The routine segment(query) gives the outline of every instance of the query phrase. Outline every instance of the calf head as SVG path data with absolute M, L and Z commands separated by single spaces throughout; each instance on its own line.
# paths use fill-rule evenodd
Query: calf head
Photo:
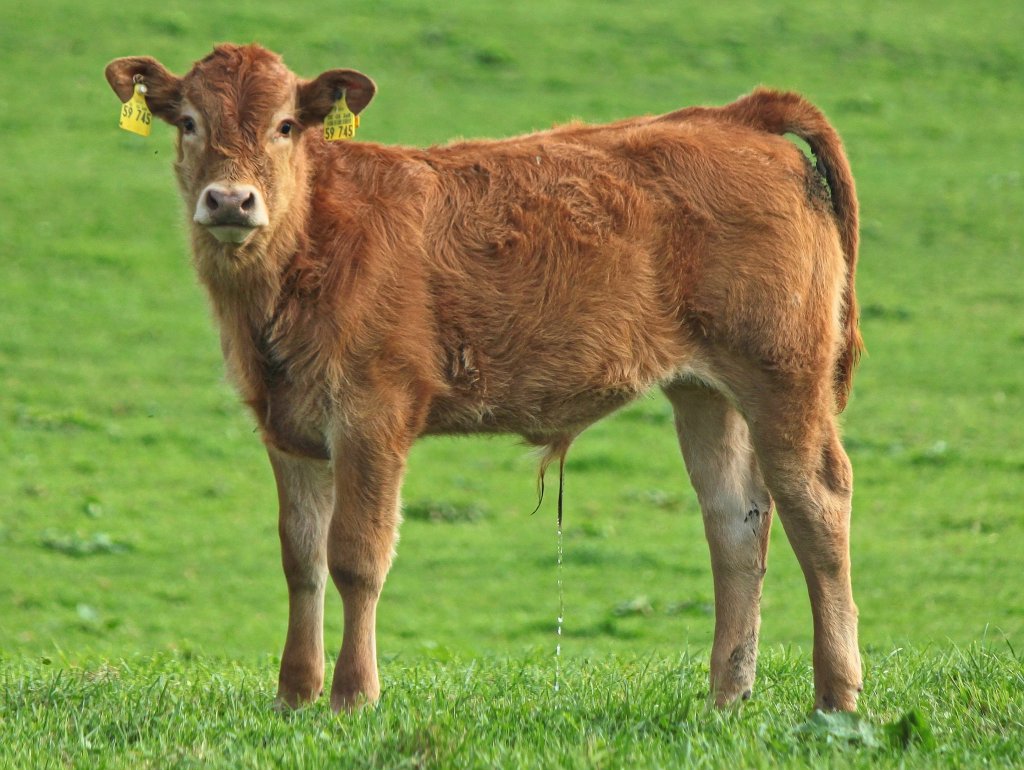
M 146 86 L 146 100 L 153 114 L 178 128 L 175 170 L 183 199 L 191 215 L 192 243 L 198 260 L 205 256 L 223 264 L 246 264 L 246 258 L 266 253 L 268 244 L 289 231 L 297 231 L 308 193 L 307 162 L 309 142 L 320 142 L 318 127 L 343 93 L 352 112 L 359 114 L 375 94 L 375 83 L 360 72 L 344 69 L 329 70 L 311 81 L 301 80 L 286 68 L 279 56 L 256 45 L 243 46 L 221 45 L 180 78 L 151 57 L 130 57 L 113 60 L 106 68 L 106 79 L 123 102 L 129 99 L 137 82 Z

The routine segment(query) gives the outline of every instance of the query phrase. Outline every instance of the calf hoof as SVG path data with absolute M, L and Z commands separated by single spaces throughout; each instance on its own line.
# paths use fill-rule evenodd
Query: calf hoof
M 281 711 L 297 709 L 314 702 L 318 699 L 322 692 L 322 685 L 318 685 L 314 688 L 312 687 L 298 688 L 290 688 L 280 684 L 274 703 L 276 709 Z
M 378 698 L 372 698 L 363 693 L 331 694 L 331 707 L 333 712 L 337 714 L 342 712 L 351 713 L 365 707 L 376 705 Z
M 734 647 L 725 659 L 713 654 L 710 680 L 712 697 L 716 707 L 722 708 L 750 699 L 756 675 L 757 651 L 757 637 L 755 632 L 750 635 Z
M 818 695 L 815 704 L 816 709 L 828 712 L 856 712 L 859 693 L 863 691 L 863 685 L 856 686 L 837 688 Z
M 376 676 L 360 676 L 352 674 L 347 674 L 340 669 L 336 670 L 331 692 L 331 708 L 336 714 L 342 711 L 351 712 L 369 705 L 373 705 L 379 700 L 380 694 L 379 682 Z
M 723 709 L 740 704 L 750 699 L 752 695 L 752 689 L 748 687 L 744 689 L 720 690 L 716 690 L 711 693 L 711 698 L 716 708 Z
M 279 709 L 296 709 L 316 701 L 323 692 L 323 668 L 315 666 L 282 665 L 279 677 L 279 685 L 274 705 Z

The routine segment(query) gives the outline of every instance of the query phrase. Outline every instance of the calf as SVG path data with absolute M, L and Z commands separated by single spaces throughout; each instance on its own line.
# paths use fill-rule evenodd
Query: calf
M 709 684 L 716 704 L 749 697 L 754 678 L 769 530 L 775 503 L 806 578 L 813 613 L 816 707 L 853 710 L 862 682 L 848 544 L 853 474 L 836 429 L 861 346 L 853 288 L 858 218 L 854 184 L 839 137 L 818 110 L 795 94 L 761 90 L 721 108 L 693 108 L 601 126 L 571 125 L 502 141 L 471 141 L 424 149 L 324 140 L 321 123 L 341 99 L 358 115 L 376 93 L 373 80 L 354 70 L 330 70 L 311 80 L 298 79 L 275 54 L 256 46 L 221 45 L 180 78 L 146 56 L 118 59 L 107 65 L 106 78 L 123 102 L 142 84 L 152 113 L 178 128 L 175 170 L 187 209 L 195 268 L 210 294 L 229 374 L 258 421 L 278 486 L 283 564 L 289 592 L 289 619 L 279 678 L 279 701 L 292 707 L 319 697 L 324 675 L 322 616 L 328 574 L 344 600 L 344 635 L 330 693 L 336 711 L 379 698 L 375 637 L 376 604 L 393 556 L 407 453 L 416 438 L 427 434 L 514 433 L 546 449 L 544 463 L 563 458 L 573 439 L 591 423 L 656 386 L 670 399 L 685 463 L 701 505 L 714 575 L 716 618 Z M 808 142 L 818 165 L 780 135 L 789 131 Z

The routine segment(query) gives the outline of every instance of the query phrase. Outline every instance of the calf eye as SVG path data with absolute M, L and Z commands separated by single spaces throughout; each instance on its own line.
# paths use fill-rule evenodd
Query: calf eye
M 278 129 L 279 135 L 288 137 L 293 132 L 295 125 L 292 121 L 288 120 L 284 120 L 280 125 Z
M 196 133 L 196 124 L 193 118 L 187 116 L 182 118 L 179 123 L 182 133 L 186 135 L 191 135 Z

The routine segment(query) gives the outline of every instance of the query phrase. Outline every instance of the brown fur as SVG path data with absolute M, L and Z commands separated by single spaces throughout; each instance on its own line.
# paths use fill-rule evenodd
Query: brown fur
M 199 127 L 179 137 L 176 170 L 186 206 L 200 208 L 207 186 L 249 184 L 265 202 L 270 220 L 240 244 L 222 242 L 197 223 L 190 228 L 195 265 L 211 296 L 230 373 L 261 426 L 281 496 L 281 538 L 292 606 L 278 697 L 291 706 L 317 696 L 322 678 L 322 618 L 316 609 L 329 572 L 345 601 L 345 635 L 331 691 L 338 709 L 378 696 L 374 633 L 376 602 L 391 560 L 399 518 L 399 490 L 407 452 L 419 435 L 509 431 L 548 449 L 544 464 L 563 455 L 583 428 L 657 385 L 673 400 L 682 450 L 702 506 L 715 574 L 717 621 L 711 687 L 719 704 L 750 695 L 773 497 L 807 577 L 815 623 L 817 705 L 853 709 L 861 680 L 847 546 L 852 478 L 836 432 L 835 415 L 845 405 L 860 345 L 853 282 L 857 245 L 857 200 L 840 139 L 819 111 L 798 96 L 761 89 L 724 108 L 694 108 L 602 126 L 571 125 L 501 141 L 467 141 L 426 149 L 322 141 L 319 122 L 342 91 L 358 113 L 376 92 L 372 80 L 350 70 L 333 70 L 312 81 L 299 81 L 275 55 L 258 47 L 220 46 L 180 79 L 147 57 L 115 60 L 106 71 L 113 89 L 126 100 L 134 75 L 143 77 L 154 113 L 179 126 L 192 117 Z M 821 174 L 781 135 L 788 131 L 808 141 Z

